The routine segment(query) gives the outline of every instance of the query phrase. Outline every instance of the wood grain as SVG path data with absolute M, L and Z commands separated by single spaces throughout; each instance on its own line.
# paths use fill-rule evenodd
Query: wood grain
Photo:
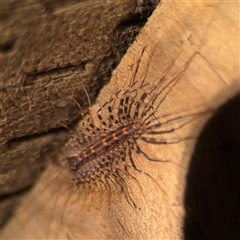
M 138 187 L 133 187 L 135 182 L 127 180 L 132 189 L 132 195 L 138 207 L 134 209 L 128 204 L 124 198 L 120 201 L 117 194 L 113 192 L 111 209 L 103 206 L 100 210 L 93 208 L 89 210 L 80 208 L 83 197 L 80 192 L 71 190 L 65 178 L 65 170 L 51 164 L 35 188 L 25 199 L 16 215 L 2 233 L 2 239 L 35 239 L 40 238 L 53 239 L 108 239 L 112 238 L 127 239 L 183 239 L 184 210 L 184 196 L 189 163 L 193 152 L 195 143 L 202 128 L 218 107 L 239 92 L 239 42 L 238 38 L 239 34 L 238 18 L 239 6 L 237 2 L 193 2 L 171 1 L 166 0 L 159 5 L 138 37 L 114 72 L 110 83 L 101 92 L 96 105 L 92 109 L 93 113 L 100 106 L 109 99 L 114 88 L 124 88 L 129 85 L 125 84 L 133 77 L 140 80 L 144 79 L 151 84 L 158 82 L 162 79 L 169 81 L 175 78 L 177 82 L 157 111 L 158 119 L 167 114 L 173 116 L 177 114 L 195 113 L 210 109 L 212 113 L 203 115 L 179 130 L 168 136 L 168 139 L 184 139 L 190 136 L 196 140 L 189 139 L 176 144 L 142 146 L 144 150 L 163 159 L 169 159 L 170 163 L 154 163 L 147 161 L 144 157 L 136 156 L 136 160 L 144 171 L 150 174 L 159 184 L 163 190 L 160 189 L 145 176 L 133 172 L 143 189 L 146 196 L 146 201 Z
M 83 82 L 93 103 L 101 88 L 109 81 L 112 72 L 145 23 L 158 1 L 108 1 L 104 0 L 98 1 L 51 1 L 37 0 L 35 1 L 5 1 L 1 6 L 1 23 L 2 34 L 0 39 L 1 79 L 0 97 L 2 105 L 0 115 L 0 150 L 1 156 L 0 179 L 0 195 L 6 199 L 8 195 L 20 193 L 33 184 L 44 168 L 51 155 L 63 144 L 67 137 L 66 131 L 62 130 L 62 125 L 69 125 L 80 118 L 80 112 L 73 98 L 81 104 L 83 111 L 89 107 L 83 89 Z

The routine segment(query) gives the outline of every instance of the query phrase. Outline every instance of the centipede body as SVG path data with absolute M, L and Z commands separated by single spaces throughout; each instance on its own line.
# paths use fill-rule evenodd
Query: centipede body
M 68 166 L 72 175 L 71 180 L 85 189 L 95 190 L 97 188 L 101 193 L 103 188 L 110 192 L 111 188 L 109 186 L 112 182 L 120 187 L 120 192 L 123 192 L 128 200 L 131 199 L 128 192 L 126 182 L 123 176 L 128 176 L 138 182 L 129 172 L 130 167 L 139 173 L 143 173 L 151 178 L 152 177 L 137 166 L 135 159 L 137 155 L 143 156 L 147 161 L 166 162 L 165 160 L 147 153 L 141 148 L 142 144 L 156 144 L 160 145 L 170 143 L 165 139 L 161 138 L 162 134 L 169 134 L 181 128 L 185 125 L 189 123 L 188 119 L 176 128 L 172 127 L 171 123 L 180 119 L 184 119 L 184 116 L 173 117 L 165 121 L 157 116 L 158 109 L 169 93 L 177 83 L 182 74 L 170 80 L 162 79 L 156 84 L 144 84 L 143 82 L 139 84 L 136 80 L 126 89 L 122 89 L 113 93 L 110 99 L 103 104 L 96 113 L 97 118 L 93 119 L 90 114 L 82 123 L 80 129 L 67 145 L 67 148 L 70 153 L 67 159 Z

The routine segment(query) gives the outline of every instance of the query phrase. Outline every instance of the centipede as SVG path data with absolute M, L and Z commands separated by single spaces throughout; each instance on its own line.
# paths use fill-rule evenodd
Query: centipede
M 111 203 L 111 193 L 113 185 L 121 195 L 122 193 L 130 204 L 136 207 L 134 200 L 129 191 L 126 181 L 126 177 L 130 178 L 135 181 L 142 192 L 141 186 L 137 178 L 130 173 L 128 169 L 132 169 L 138 173 L 143 174 L 150 178 L 164 194 L 164 190 L 149 174 L 138 167 L 135 162 L 134 156 L 141 155 L 146 161 L 155 162 L 168 162 L 168 160 L 153 156 L 145 152 L 141 147 L 141 143 L 148 144 L 160 145 L 176 143 L 182 140 L 168 141 L 160 136 L 168 134 L 181 128 L 193 120 L 181 116 L 170 118 L 163 120 L 156 114 L 158 109 L 169 93 L 176 84 L 180 78 L 181 74 L 171 80 L 163 78 L 158 81 L 157 84 L 144 83 L 144 81 L 138 82 L 135 78 L 127 88 L 119 90 L 113 93 L 110 99 L 103 104 L 95 113 L 96 117 L 94 119 L 90 114 L 83 120 L 79 129 L 70 140 L 66 146 L 68 153 L 66 160 L 71 177 L 71 181 L 78 186 L 80 190 L 88 194 L 96 191 L 101 194 L 106 191 L 109 197 L 108 203 L 109 207 Z M 186 118 L 187 120 L 182 123 L 176 128 L 171 126 L 172 122 Z M 88 96 L 89 105 L 91 104 Z M 85 88 L 85 93 L 88 94 Z

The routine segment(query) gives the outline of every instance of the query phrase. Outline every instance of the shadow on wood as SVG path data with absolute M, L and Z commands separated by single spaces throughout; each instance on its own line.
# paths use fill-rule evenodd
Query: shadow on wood
M 224 239 L 240 239 L 240 173 L 240 108 L 240 93 L 222 105 L 216 113 L 208 122 L 202 132 L 197 143 L 190 162 L 189 172 L 187 176 L 187 182 L 185 196 L 185 208 L 186 212 L 184 229 L 185 235 L 185 240 L 202 239 L 200 240 L 217 239 L 219 240 Z

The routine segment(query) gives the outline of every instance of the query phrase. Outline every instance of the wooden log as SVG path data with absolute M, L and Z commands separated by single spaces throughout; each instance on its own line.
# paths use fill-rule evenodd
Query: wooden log
M 169 162 L 150 162 L 143 156 L 135 155 L 135 159 L 143 171 L 149 174 L 153 180 L 143 174 L 132 171 L 131 172 L 141 186 L 142 192 L 133 179 L 125 179 L 132 190 L 131 195 L 136 205 L 135 209 L 124 197 L 119 199 L 118 191 L 112 191 L 110 210 L 105 203 L 99 210 L 99 198 L 95 198 L 90 209 L 82 207 L 82 202 L 86 201 L 86 194 L 70 187 L 67 178 L 66 169 L 54 165 L 50 165 L 35 188 L 25 199 L 14 218 L 4 230 L 2 234 L 2 239 L 25 238 L 63 239 L 112 238 L 127 239 L 131 238 L 156 239 L 182 239 L 188 230 L 191 238 L 192 231 L 184 224 L 184 213 L 189 214 L 188 207 L 193 210 L 192 206 L 184 206 L 185 190 L 189 183 L 186 179 L 190 160 L 192 164 L 195 144 L 204 125 L 217 111 L 218 107 L 239 92 L 239 74 L 238 35 L 239 31 L 238 22 L 239 7 L 237 2 L 191 2 L 169 1 L 165 0 L 160 4 L 113 74 L 111 81 L 101 92 L 96 105 L 90 110 L 93 116 L 97 109 L 109 100 L 116 89 L 128 89 L 132 80 L 143 81 L 151 85 L 159 85 L 163 89 L 166 83 L 172 82 L 171 88 L 165 98 L 160 94 L 158 101 L 164 100 L 157 110 L 156 115 L 161 122 L 167 116 L 171 117 L 191 115 L 209 110 L 209 114 L 201 114 L 195 119 L 183 127 L 167 135 L 167 140 L 178 142 L 174 144 L 145 144 L 140 147 L 152 156 L 156 156 Z M 192 227 L 199 227 L 198 237 L 204 236 L 207 240 L 214 236 L 207 219 L 203 218 L 201 224 Z M 233 228 L 223 233 L 228 236 L 237 229 Z M 88 193 L 88 200 L 91 201 L 91 193 Z M 219 228 L 220 238 L 224 236 Z M 182 124 L 177 122 L 174 129 Z M 107 191 L 102 195 L 107 198 Z M 184 225 L 187 231 L 183 233 Z M 199 196 L 204 198 L 205 194 Z
M 89 106 L 83 90 L 84 85 L 93 103 L 100 90 L 109 80 L 112 72 L 147 20 L 158 1 L 145 1 L 141 3 L 137 1 L 103 1 L 55 1 L 51 2 L 45 1 L 6 1 L 1 5 L 2 19 L 1 23 L 2 35 L 0 40 L 1 78 L 1 120 L 0 151 L 1 155 L 0 180 L 0 195 L 6 200 L 7 196 L 20 193 L 33 184 L 55 150 L 59 148 L 67 138 L 67 133 L 62 129 L 63 125 L 69 125 L 80 118 L 81 113 L 74 99 L 78 101 L 84 112 Z

